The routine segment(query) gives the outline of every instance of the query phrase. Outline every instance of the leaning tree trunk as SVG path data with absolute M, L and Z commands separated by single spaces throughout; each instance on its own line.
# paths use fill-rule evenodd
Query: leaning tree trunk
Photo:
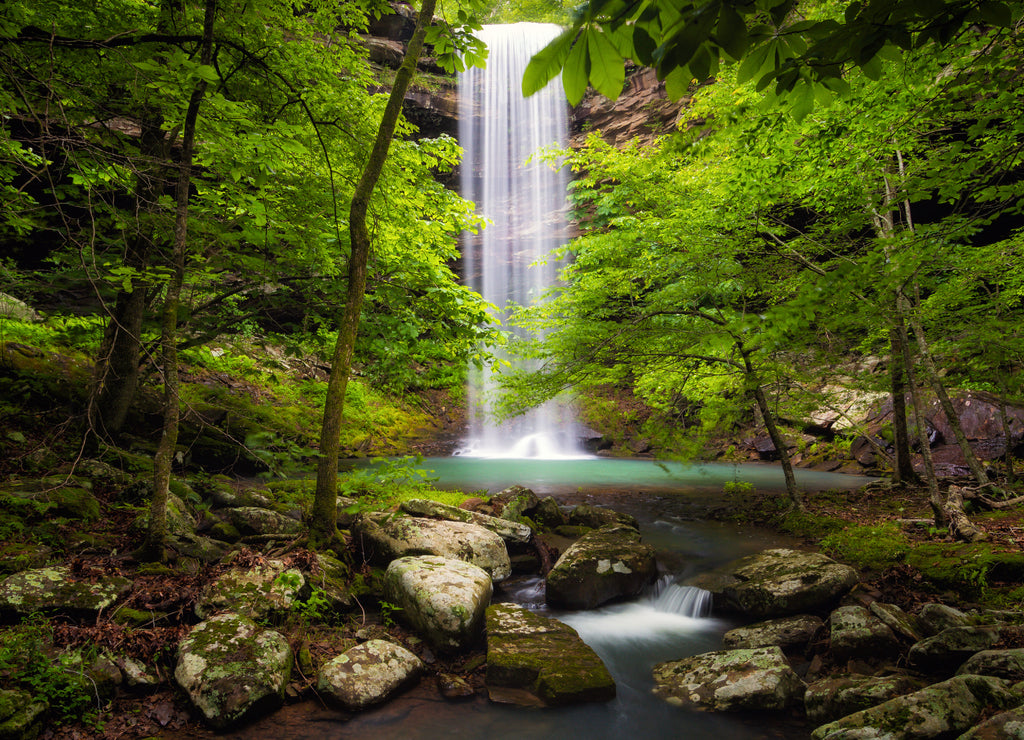
M 139 553 L 140 557 L 151 560 L 164 560 L 167 531 L 167 506 L 172 463 L 178 436 L 180 410 L 177 347 L 177 317 L 184 277 L 188 235 L 188 210 L 196 126 L 200 107 L 207 88 L 205 80 L 200 78 L 193 89 L 186 112 L 182 133 L 181 158 L 175 196 L 175 213 L 173 263 L 173 271 L 167 290 L 162 312 L 162 325 L 160 346 L 164 380 L 163 417 L 162 433 L 154 458 L 154 489 L 150 507 L 147 535 Z M 216 0 L 206 0 L 200 64 L 209 66 L 212 61 L 212 47 Z
M 351 244 L 346 302 L 333 355 L 321 430 L 316 485 L 309 536 L 314 544 L 330 542 L 336 538 L 337 504 L 337 473 L 344 402 L 365 292 L 367 264 L 370 247 L 370 239 L 366 223 L 369 202 L 383 169 L 401 110 L 406 91 L 413 76 L 437 0 L 423 0 L 412 39 L 409 43 L 404 60 L 398 71 L 368 160 L 355 189 L 351 203 L 349 228 Z

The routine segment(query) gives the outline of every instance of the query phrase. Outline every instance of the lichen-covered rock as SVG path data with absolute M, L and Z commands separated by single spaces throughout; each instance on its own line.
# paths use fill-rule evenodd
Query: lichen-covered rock
M 491 699 L 502 703 L 557 705 L 608 701 L 616 696 L 615 683 L 599 656 L 581 640 L 575 630 L 562 622 L 536 614 L 518 605 L 504 603 L 491 606 L 487 611 L 487 687 Z
M 132 587 L 132 581 L 120 576 L 103 576 L 92 581 L 75 580 L 68 566 L 54 566 L 19 572 L 8 577 L 0 583 L 0 612 L 12 612 L 23 615 L 39 612 L 58 612 L 79 615 L 93 615 L 111 606 Z
M 388 563 L 392 560 L 408 556 L 431 555 L 468 562 L 484 569 L 495 582 L 505 580 L 511 573 L 511 564 L 505 543 L 499 536 L 481 526 L 469 523 L 372 513 L 359 518 L 353 525 L 353 533 L 367 558 L 379 562 Z
M 944 630 L 953 627 L 962 627 L 969 626 L 971 622 L 970 617 L 962 611 L 946 605 L 937 603 L 930 603 L 923 606 L 918 615 L 918 621 L 927 636 L 935 635 Z
M 8 294 L 0 292 L 0 317 L 23 322 L 38 322 L 43 320 L 41 316 L 32 308 L 29 305 L 17 298 Z
M 539 501 L 532 513 L 531 518 L 541 527 L 548 530 L 553 530 L 560 526 L 567 524 L 567 517 L 553 497 L 547 496 Z
M 1024 740 L 1024 704 L 1008 711 L 997 714 L 989 718 L 965 732 L 956 740 Z
M 324 664 L 317 676 L 317 690 L 318 694 L 351 710 L 358 710 L 385 700 L 421 674 L 425 667 L 424 663 L 415 655 L 400 645 L 384 640 L 376 639 L 354 647 Z
M 830 627 L 831 649 L 835 659 L 846 660 L 853 658 L 884 660 L 898 657 L 898 640 L 889 627 L 863 606 L 852 605 L 837 608 L 830 614 Z
M 0 690 L 0 737 L 4 740 L 34 740 L 40 734 L 48 707 L 45 701 L 37 700 L 29 693 L 19 690 Z
M 304 575 L 298 569 L 288 569 L 282 560 L 269 560 L 265 564 L 249 569 L 233 569 L 220 576 L 206 587 L 195 605 L 195 613 L 201 620 L 221 612 L 233 612 L 254 619 L 261 619 L 286 612 L 308 591 Z
M 1007 709 L 1020 703 L 1020 697 L 1010 691 L 1010 683 L 996 678 L 971 675 L 962 675 L 912 693 L 891 699 L 881 704 L 849 715 L 817 728 L 812 734 L 813 740 L 861 740 L 865 738 L 884 738 L 894 740 L 924 740 L 930 738 L 955 737 L 977 723 L 983 713 L 991 709 Z
M 620 525 L 637 529 L 639 526 L 636 519 L 631 515 L 616 511 L 608 508 L 579 503 L 569 514 L 567 522 L 571 525 L 583 526 L 596 529 L 609 525 Z
M 261 628 L 251 620 L 238 614 L 221 614 L 198 624 L 181 643 L 174 675 L 176 681 L 210 725 L 216 729 L 223 730 L 237 725 L 261 713 L 280 707 L 293 662 L 293 654 L 287 640 L 277 632 Z
M 804 684 L 790 666 L 781 650 L 775 646 L 769 647 L 720 651 L 708 653 L 655 665 L 652 672 L 655 682 L 654 694 L 673 704 L 719 711 L 772 711 L 783 710 L 799 701 L 805 689 Z
M 401 609 L 399 616 L 413 627 L 435 650 L 450 651 L 466 647 L 479 637 L 483 627 L 485 611 L 489 605 L 492 592 L 491 578 L 483 569 L 464 561 L 431 556 L 411 556 L 394 560 L 389 565 L 385 575 L 385 596 Z
M 501 509 L 496 516 L 512 521 L 520 522 L 538 505 L 538 498 L 532 490 L 523 486 L 516 485 L 503 490 L 491 497 L 491 504 Z
M 937 634 L 913 644 L 908 653 L 908 658 L 911 665 L 921 670 L 950 675 L 965 661 L 974 654 L 993 647 L 1000 640 L 1000 629 L 995 626 L 963 626 L 948 628 Z
M 983 650 L 969 657 L 957 670 L 957 674 L 973 674 L 997 677 L 1014 682 L 1024 681 L 1024 648 L 1000 650 Z
M 610 525 L 589 532 L 574 543 L 563 553 L 546 577 L 546 598 L 549 604 L 572 609 L 584 609 L 591 608 L 615 599 L 637 596 L 656 576 L 656 565 L 653 548 L 642 543 L 637 529 L 621 525 Z
M 728 631 L 723 636 L 723 645 L 729 649 L 777 646 L 783 649 L 804 649 L 824 627 L 824 623 L 821 618 L 811 615 L 795 615 L 736 628 Z
M 337 612 L 349 611 L 354 605 L 354 599 L 349 587 L 350 573 L 348 567 L 340 560 L 329 555 L 317 553 L 317 567 L 314 572 L 304 573 L 308 584 L 313 589 L 317 589 L 322 597 L 326 599 L 331 609 Z
M 804 696 L 804 704 L 808 720 L 815 724 L 823 724 L 880 704 L 890 699 L 922 688 L 922 681 L 904 675 L 895 674 L 886 676 L 844 675 L 832 676 L 812 683 L 808 686 Z
M 268 509 L 250 506 L 234 507 L 226 510 L 226 515 L 229 521 L 244 535 L 291 534 L 301 533 L 303 526 L 301 522 L 278 512 Z
M 858 581 L 858 574 L 853 568 L 839 563 L 821 554 L 787 549 L 771 549 L 738 559 L 721 569 L 729 576 L 721 592 L 728 604 L 743 613 L 756 618 L 772 618 L 821 609 L 849 591 Z
M 868 606 L 871 613 L 877 617 L 892 630 L 895 635 L 905 638 L 913 642 L 919 641 L 925 636 L 919 620 L 896 605 L 875 601 Z
M 528 543 L 534 534 L 528 525 L 463 509 L 438 502 L 422 499 L 413 499 L 402 502 L 400 509 L 411 516 L 432 517 L 452 521 L 466 522 L 481 526 L 498 535 L 507 543 L 522 544 Z

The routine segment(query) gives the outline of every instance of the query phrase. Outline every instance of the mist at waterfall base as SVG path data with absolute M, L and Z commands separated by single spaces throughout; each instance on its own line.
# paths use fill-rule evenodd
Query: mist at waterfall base
M 464 151 L 461 173 L 461 195 L 476 204 L 476 212 L 491 222 L 478 234 L 464 234 L 463 264 L 466 283 L 497 307 L 496 322 L 508 329 L 508 319 L 514 307 L 535 305 L 556 281 L 560 263 L 549 255 L 567 241 L 567 177 L 564 171 L 536 155 L 544 149 L 565 148 L 568 135 L 568 106 L 558 78 L 530 98 L 523 98 L 519 85 L 529 58 L 562 31 L 557 25 L 536 23 L 484 26 L 478 35 L 490 50 L 486 68 L 471 68 L 459 76 L 459 141 Z M 468 386 L 469 434 L 458 454 L 467 456 L 526 458 L 568 458 L 581 456 L 577 426 L 571 407 L 557 400 L 547 402 L 518 417 L 500 423 L 495 420 L 494 399 L 499 387 L 494 368 L 471 368 Z M 497 349 L 498 366 L 507 363 L 529 371 L 533 366 Z M 515 339 L 527 339 L 526 331 L 512 328 Z

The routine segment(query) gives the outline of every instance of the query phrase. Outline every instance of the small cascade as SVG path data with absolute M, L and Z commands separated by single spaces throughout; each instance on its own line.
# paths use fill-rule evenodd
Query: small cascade
M 459 75 L 459 140 L 464 150 L 461 180 L 462 195 L 476 204 L 477 213 L 491 222 L 480 234 L 465 234 L 463 250 L 465 281 L 498 309 L 494 321 L 505 324 L 514 307 L 535 305 L 556 281 L 560 264 L 548 256 L 567 241 L 567 174 L 536 155 L 545 148 L 564 148 L 567 142 L 568 108 L 559 79 L 528 99 L 521 95 L 521 80 L 528 60 L 562 30 L 553 24 L 519 23 L 485 26 L 478 35 L 490 49 L 486 69 L 472 68 Z M 564 404 L 551 401 L 501 425 L 494 421 L 494 398 L 499 384 L 491 369 L 472 369 L 467 395 L 470 418 L 469 436 L 457 456 L 555 459 L 583 457 L 574 413 Z M 518 363 L 514 358 L 499 356 L 501 363 Z
M 656 583 L 649 598 L 655 611 L 679 615 L 691 618 L 704 618 L 710 616 L 712 603 L 712 594 L 708 591 L 699 587 L 679 585 L 669 576 L 665 576 Z

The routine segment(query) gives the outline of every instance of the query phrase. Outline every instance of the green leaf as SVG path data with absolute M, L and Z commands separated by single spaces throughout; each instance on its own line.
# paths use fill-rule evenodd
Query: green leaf
M 666 76 L 665 81 L 665 87 L 667 95 L 673 100 L 679 100 L 689 92 L 689 88 L 692 78 L 688 68 L 683 67 L 675 69 Z
M 581 37 L 580 41 L 574 45 L 569 54 L 562 71 L 562 84 L 569 104 L 576 105 L 581 100 L 586 90 L 589 74 L 588 66 L 587 47 L 585 37 Z
M 732 6 L 723 3 L 716 33 L 716 40 L 729 56 L 736 60 L 741 60 L 749 45 L 749 38 L 746 25 L 743 19 Z
M 737 82 L 741 84 L 753 79 L 760 71 L 766 60 L 770 50 L 768 43 L 756 48 L 752 51 L 743 59 L 737 72 Z
M 882 61 L 878 55 L 876 54 L 860 65 L 863 72 L 870 80 L 877 81 L 881 79 L 883 70 Z
M 590 71 L 589 76 L 590 82 L 599 93 L 612 100 L 616 99 L 622 91 L 625 79 L 624 61 L 615 47 L 605 34 L 595 29 L 589 33 L 589 49 Z
M 982 20 L 991 25 L 998 27 L 1008 27 L 1012 25 L 1013 21 L 1012 11 L 1008 5 L 1002 2 L 983 2 L 978 9 Z
M 532 57 L 525 70 L 522 82 L 522 90 L 524 97 L 529 97 L 544 88 L 550 80 L 557 76 L 567 58 L 578 32 L 578 29 L 568 29 Z

